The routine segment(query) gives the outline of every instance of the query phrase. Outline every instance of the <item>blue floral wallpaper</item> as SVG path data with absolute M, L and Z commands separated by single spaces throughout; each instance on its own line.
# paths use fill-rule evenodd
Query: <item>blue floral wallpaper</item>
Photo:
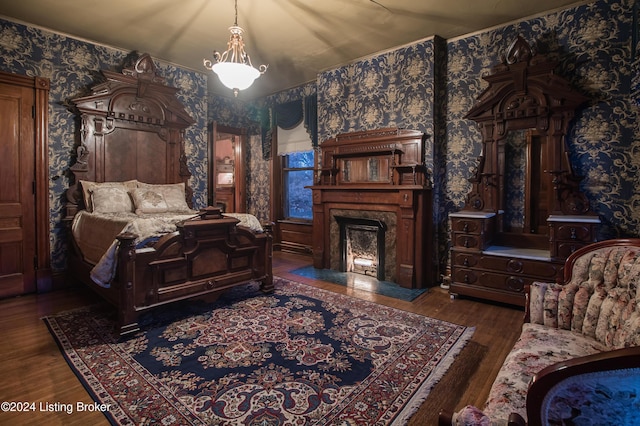
M 436 227 L 438 261 L 443 272 L 448 260 L 449 238 L 448 214 L 461 208 L 471 187 L 468 181 L 481 149 L 481 137 L 474 122 L 463 119 L 487 84 L 481 77 L 500 61 L 500 55 L 519 34 L 535 46 L 538 51 L 559 61 L 558 73 L 569 80 L 577 89 L 592 99 L 577 115 L 567 141 L 575 171 L 584 176 L 583 189 L 603 223 L 599 238 L 640 235 L 640 142 L 637 99 L 631 92 L 632 75 L 638 72 L 638 64 L 632 56 L 632 37 L 635 14 L 637 31 L 637 7 L 632 0 L 600 0 L 531 19 L 447 41 L 445 58 L 441 56 L 437 37 L 423 41 L 321 74 L 318 78 L 319 141 L 341 132 L 393 126 L 418 129 L 434 135 L 434 223 Z
M 435 36 L 389 52 L 367 58 L 343 67 L 321 73 L 318 77 L 318 141 L 324 141 L 341 133 L 389 127 L 403 128 L 421 131 L 431 136 L 427 141 L 425 162 L 428 168 L 437 174 L 444 172 L 445 164 L 439 161 L 435 146 L 442 135 L 444 115 L 443 93 L 444 75 L 446 67 L 446 44 L 443 38 Z M 433 222 L 438 223 L 442 212 L 437 208 L 433 208 Z M 437 200 L 442 187 L 435 183 L 432 196 Z M 436 232 L 434 236 L 434 245 L 438 247 L 438 241 L 445 237 Z
M 448 214 L 461 208 L 470 189 L 468 179 L 480 153 L 481 139 L 474 123 L 463 118 L 487 84 L 481 77 L 500 61 L 500 56 L 517 35 L 521 35 L 541 53 L 559 61 L 558 73 L 591 99 L 577 114 L 567 140 L 574 170 L 584 176 L 582 188 L 602 222 L 599 238 L 640 236 L 640 122 L 638 8 L 636 0 L 598 0 L 529 19 L 450 40 L 432 37 L 320 73 L 316 81 L 251 102 L 216 96 L 207 97 L 205 79 L 214 77 L 157 61 L 158 70 L 168 83 L 181 89 L 178 96 L 197 123 L 187 130 L 187 151 L 196 207 L 206 204 L 207 143 L 206 124 L 212 120 L 229 126 L 249 128 L 251 135 L 247 151 L 248 210 L 262 219 L 269 219 L 269 161 L 265 160 L 255 111 L 318 93 L 318 140 L 323 141 L 339 133 L 395 126 L 419 130 L 430 134 L 434 187 L 434 218 L 438 261 L 442 271 L 448 260 L 449 236 Z M 51 79 L 49 114 L 49 150 L 50 176 L 60 178 L 50 181 L 52 265 L 56 270 L 65 268 L 66 233 L 61 221 L 64 191 L 69 185 L 66 173 L 74 145 L 74 116 L 66 107 L 67 100 L 76 96 L 94 81 L 100 68 L 118 69 L 129 52 L 93 44 L 0 19 L 0 70 Z
M 471 122 L 462 118 L 487 84 L 479 77 L 488 73 L 510 42 L 520 35 L 534 45 L 537 51 L 560 62 L 557 73 L 569 80 L 578 91 L 588 96 L 590 100 L 577 114 L 566 142 L 571 153 L 571 162 L 577 174 L 583 176 L 582 188 L 602 222 L 599 239 L 628 236 L 638 236 L 640 232 L 640 139 L 638 133 L 638 108 L 634 106 L 630 88 L 633 69 L 632 62 L 633 0 L 601 0 L 449 42 L 448 51 L 446 147 L 442 151 L 447 153 L 447 171 L 440 181 L 445 182 L 444 197 L 439 201 L 443 210 L 449 212 L 461 208 L 468 190 L 469 170 L 476 166 L 476 158 L 480 153 L 480 134 Z
M 323 72 L 318 77 L 318 141 L 327 140 L 341 133 L 374 129 L 386 127 L 397 127 L 422 131 L 434 137 L 435 128 L 436 106 L 435 102 L 437 89 L 435 79 L 437 72 L 436 66 L 438 54 L 445 51 L 442 38 L 432 37 L 406 47 L 359 61 L 343 67 Z M 432 149 L 426 150 L 432 154 Z
M 98 81 L 99 71 L 103 69 L 120 70 L 129 52 L 93 44 L 43 30 L 0 19 L 0 70 L 24 75 L 50 78 L 49 109 L 49 180 L 51 265 L 53 270 L 63 270 L 66 266 L 67 231 L 62 221 L 65 191 L 69 186 L 68 172 L 74 147 L 79 141 L 75 140 L 75 116 L 67 106 L 70 99 L 86 93 L 87 88 Z M 206 206 L 206 148 L 207 90 L 206 79 L 204 75 L 169 64 L 156 61 L 159 74 L 166 79 L 166 84 L 179 88 L 178 97 L 188 112 L 197 122 L 186 130 L 186 151 L 189 169 L 193 175 L 190 182 L 194 192 L 194 207 Z

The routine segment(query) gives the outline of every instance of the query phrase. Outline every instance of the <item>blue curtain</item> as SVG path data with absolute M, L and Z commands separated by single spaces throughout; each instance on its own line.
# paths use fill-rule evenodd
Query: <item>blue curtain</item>
M 312 142 L 312 145 L 315 149 L 318 145 L 317 112 L 317 94 L 313 94 L 304 98 L 304 124 L 307 131 L 311 138 Z
M 292 129 L 298 125 L 299 125 L 303 118 L 303 105 L 302 100 L 296 100 L 281 104 L 277 104 L 275 108 L 276 114 L 276 124 L 281 128 L 287 130 Z

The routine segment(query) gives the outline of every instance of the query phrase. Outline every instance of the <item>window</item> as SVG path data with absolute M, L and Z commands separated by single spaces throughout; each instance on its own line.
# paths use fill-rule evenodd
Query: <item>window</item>
M 297 219 L 312 220 L 312 193 L 310 189 L 304 187 L 313 185 L 314 150 L 307 151 L 290 153 L 282 155 L 283 205 L 283 215 L 285 219 Z

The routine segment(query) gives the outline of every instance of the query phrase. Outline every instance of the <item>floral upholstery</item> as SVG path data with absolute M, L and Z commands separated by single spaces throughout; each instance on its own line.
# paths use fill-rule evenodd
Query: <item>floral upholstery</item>
M 574 262 L 570 282 L 563 284 L 535 282 L 530 288 L 529 307 L 529 323 L 524 323 L 520 337 L 508 355 L 492 386 L 484 411 L 468 405 L 453 416 L 453 425 L 506 425 L 510 413 L 518 413 L 526 420 L 526 397 L 531 378 L 545 367 L 563 361 L 600 352 L 633 346 L 640 346 L 640 291 L 640 246 L 606 246 L 585 253 Z M 556 410 L 561 406 L 558 401 Z
M 458 412 L 453 415 L 452 421 L 452 425 L 457 426 L 475 425 L 478 426 L 490 426 L 492 425 L 491 421 L 487 415 L 477 408 L 473 406 L 468 405 Z
M 505 423 L 510 413 L 516 412 L 526 419 L 526 395 L 531 378 L 539 371 L 552 364 L 574 358 L 593 354 L 605 350 L 604 345 L 592 339 L 569 330 L 557 329 L 538 324 L 525 323 L 520 337 L 507 357 L 492 386 L 485 408 L 484 413 L 492 419 L 505 419 Z

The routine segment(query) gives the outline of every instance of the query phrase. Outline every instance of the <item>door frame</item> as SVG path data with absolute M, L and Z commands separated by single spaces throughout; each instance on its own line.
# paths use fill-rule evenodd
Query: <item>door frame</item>
M 234 158 L 234 184 L 233 191 L 234 207 L 233 212 L 243 213 L 247 211 L 247 189 L 245 169 L 245 148 L 248 142 L 247 137 L 247 130 L 244 128 L 238 128 L 219 124 L 214 121 L 208 125 L 209 138 L 208 145 L 208 205 L 215 205 L 216 201 L 215 188 L 216 173 L 215 154 L 215 144 L 220 139 L 219 134 L 231 135 L 238 138 L 238 142 L 234 144 L 233 152 Z
M 48 178 L 49 173 L 48 160 L 48 107 L 50 83 L 49 78 L 24 76 L 0 71 L 0 83 L 31 88 L 34 90 L 34 107 L 33 114 L 34 124 L 35 164 L 34 191 L 36 243 L 36 258 L 35 267 L 37 292 L 44 292 L 52 289 L 52 281 L 50 244 L 49 240 L 50 236 L 49 185 Z

